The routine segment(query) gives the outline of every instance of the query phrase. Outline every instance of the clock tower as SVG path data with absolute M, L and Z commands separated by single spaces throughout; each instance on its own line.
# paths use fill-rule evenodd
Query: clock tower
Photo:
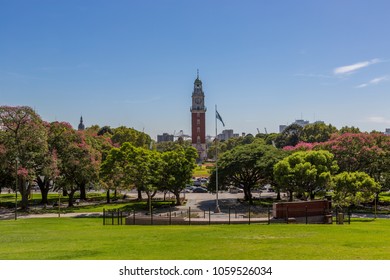
M 199 160 L 203 160 L 207 158 L 206 145 L 206 134 L 205 119 L 205 115 L 206 109 L 204 100 L 205 96 L 202 87 L 202 82 L 199 78 L 199 71 L 198 71 L 196 80 L 194 82 L 194 87 L 192 95 L 191 119 L 192 127 L 192 146 L 196 148 L 199 156 Z

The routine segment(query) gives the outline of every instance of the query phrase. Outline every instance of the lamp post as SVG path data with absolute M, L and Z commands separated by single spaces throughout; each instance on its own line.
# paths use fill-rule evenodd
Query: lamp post
M 19 159 L 20 158 L 16 157 L 16 163 L 15 161 L 16 169 L 15 176 L 16 174 L 15 181 L 15 220 L 17 220 L 17 197 L 18 181 L 18 165 Z
M 58 193 L 58 217 L 60 218 L 61 203 L 61 199 L 60 201 L 61 195 L 61 191 L 59 188 Z
M 219 206 L 218 189 L 218 142 L 217 125 L 217 105 L 215 105 L 216 118 L 215 119 L 215 134 L 216 152 L 215 150 L 216 158 L 215 164 L 216 180 L 216 206 L 214 212 L 215 213 L 220 213 L 221 211 Z

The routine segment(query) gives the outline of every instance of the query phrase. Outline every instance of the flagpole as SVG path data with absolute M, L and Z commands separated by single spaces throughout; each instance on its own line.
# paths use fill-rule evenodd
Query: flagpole
M 216 170 L 216 207 L 214 213 L 220 213 L 221 211 L 219 207 L 218 196 L 218 150 L 217 125 L 217 105 L 215 105 L 215 133 L 216 151 L 216 160 L 215 164 Z

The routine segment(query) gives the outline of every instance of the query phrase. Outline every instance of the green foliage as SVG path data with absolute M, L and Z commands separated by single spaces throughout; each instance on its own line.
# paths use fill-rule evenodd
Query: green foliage
M 198 156 L 197 150 L 194 147 L 190 146 L 184 149 L 180 147 L 175 150 L 162 153 L 162 160 L 164 163 L 162 173 L 162 181 L 165 188 L 173 193 L 176 197 L 176 204 L 179 205 L 181 204 L 180 193 L 186 186 L 189 183 L 196 165 L 196 160 Z
M 275 140 L 275 143 L 278 148 L 282 148 L 286 146 L 293 146 L 297 145 L 300 141 L 301 136 L 303 128 L 300 125 L 296 124 L 292 124 L 287 127 L 286 127 L 284 131 L 277 136 Z
M 216 147 L 218 147 L 218 154 L 220 155 L 227 151 L 231 150 L 236 147 L 241 145 L 250 144 L 257 139 L 251 134 L 249 134 L 245 136 L 233 137 L 227 140 L 222 141 L 218 141 L 218 144 L 215 140 L 208 149 L 208 158 L 213 159 L 215 158 L 216 154 Z
M 100 167 L 102 181 L 104 186 L 108 189 L 120 187 L 120 188 L 133 187 L 137 188 L 140 192 L 143 191 L 148 195 L 149 199 L 154 196 L 157 190 L 161 188 L 163 164 L 160 153 L 156 151 L 152 151 L 141 147 L 137 147 L 127 142 L 119 148 L 113 148 L 109 153 L 107 157 Z
M 151 144 L 152 140 L 151 140 L 150 136 L 142 132 L 140 132 L 132 128 L 128 128 L 124 126 L 122 126 L 117 128 L 113 129 L 113 134 L 111 138 L 112 142 L 117 145 L 120 146 L 127 142 L 137 147 L 149 148 Z
M 177 204 L 181 204 L 179 195 L 191 178 L 195 165 L 195 161 L 198 155 L 196 149 L 191 146 L 172 145 L 172 150 L 167 151 L 162 153 L 134 146 L 129 143 L 125 143 L 119 148 L 113 148 L 109 153 L 106 159 L 101 166 L 101 177 L 108 188 L 118 186 L 122 187 L 127 186 L 133 186 L 140 190 L 145 191 L 150 198 L 156 190 L 168 190 L 174 193 L 177 198 Z
M 373 201 L 375 195 L 380 189 L 380 185 L 372 178 L 367 174 L 363 172 L 343 172 L 333 177 L 333 192 L 334 190 L 333 200 L 335 204 L 341 207 L 354 205 L 358 205 L 365 202 Z
M 187 141 L 179 141 L 180 139 L 179 140 L 175 142 L 171 141 L 167 141 L 158 143 L 156 145 L 156 150 L 160 152 L 164 152 L 178 150 L 176 149 L 185 148 L 192 147 L 192 146 L 191 142 Z
M 315 194 L 321 192 L 325 191 L 331 180 L 331 175 L 336 173 L 338 167 L 333 155 L 327 151 L 299 151 L 283 159 L 274 166 L 274 175 L 278 184 L 278 188 L 289 192 L 290 196 L 290 201 L 292 201 L 293 193 L 296 192 L 301 194 L 308 193 L 311 199 L 314 199 Z
M 273 183 L 273 165 L 284 156 L 284 152 L 264 143 L 261 139 L 259 139 L 250 144 L 244 145 L 240 145 L 226 152 L 219 158 L 217 163 L 218 167 L 218 180 L 220 185 L 228 185 L 243 186 L 244 189 L 245 199 L 250 201 L 252 204 L 252 197 L 251 190 L 260 184 Z M 210 179 L 209 188 L 214 189 L 216 178 L 216 170 L 214 169 Z
M 39 175 L 39 171 L 45 163 L 45 156 L 48 152 L 47 135 L 47 131 L 41 118 L 32 108 L 25 106 L 9 107 L 11 106 L 0 106 L 0 124 L 1 130 L 0 141 L 1 157 L 0 155 L 1 164 L 4 169 L 1 173 L 5 173 L 5 180 L 8 184 L 11 180 L 14 182 L 11 186 L 16 186 L 16 179 L 18 183 L 18 190 L 22 196 L 21 208 L 25 210 L 28 206 L 28 196 L 31 186 L 29 183 Z
M 361 133 L 360 129 L 353 126 L 351 127 L 346 126 L 342 127 L 339 131 L 339 134 L 350 133 Z
M 379 183 L 382 191 L 390 189 L 390 136 L 387 136 L 381 133 L 345 133 L 341 135 L 336 135 L 327 142 L 321 144 L 317 148 L 327 149 L 334 154 L 341 171 L 351 172 L 358 171 L 367 173 Z
M 306 142 L 309 143 L 324 142 L 329 140 L 332 134 L 336 133 L 337 129 L 333 126 L 329 124 L 330 125 L 327 125 L 323 123 L 315 123 L 313 124 L 309 124 L 304 127 L 300 136 L 300 141 Z
M 104 126 L 98 130 L 97 133 L 98 136 L 101 136 L 106 134 L 113 135 L 113 131 L 110 126 Z

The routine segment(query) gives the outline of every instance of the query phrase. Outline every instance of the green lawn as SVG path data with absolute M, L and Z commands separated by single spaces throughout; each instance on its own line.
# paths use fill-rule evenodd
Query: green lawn
M 193 176 L 196 177 L 209 177 L 210 175 L 210 170 L 212 170 L 206 167 L 208 166 L 204 165 L 200 165 L 202 166 L 196 166 L 195 170 L 194 168 Z
M 349 260 L 390 259 L 390 220 L 368 220 L 354 221 L 349 225 L 295 225 L 289 224 L 253 225 L 170 226 L 103 226 L 101 218 L 38 218 L 34 219 L 25 219 L 0 221 L 0 260 L 33 259 L 50 260 L 59 259 L 63 260 L 90 259 L 96 260 L 135 259 L 145 260 L 156 259 L 204 260 L 231 259 L 254 259 L 299 260 L 304 259 L 327 260 L 345 259 Z

